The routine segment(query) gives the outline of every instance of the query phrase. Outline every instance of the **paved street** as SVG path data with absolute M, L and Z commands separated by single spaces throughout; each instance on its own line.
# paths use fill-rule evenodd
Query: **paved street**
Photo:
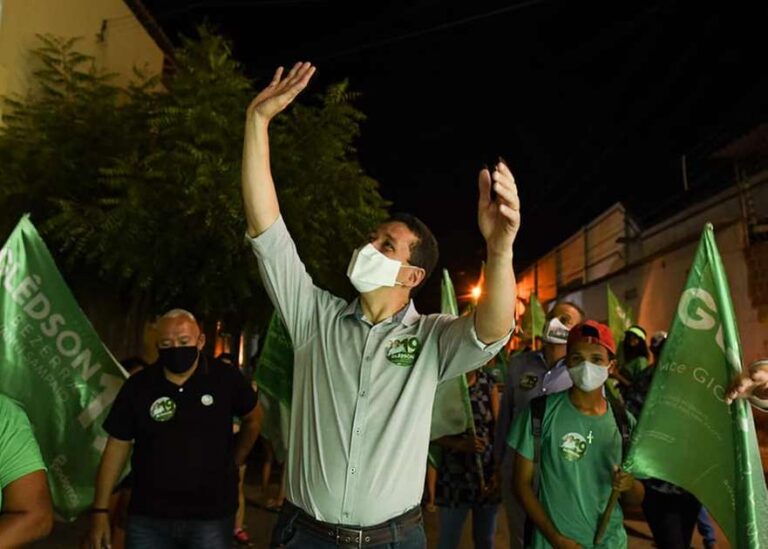
M 269 534 L 274 523 L 276 515 L 263 509 L 260 504 L 265 498 L 254 484 L 248 483 L 246 487 L 246 493 L 249 503 L 246 514 L 246 524 L 254 542 L 254 548 L 263 549 L 268 546 Z M 71 524 L 57 524 L 52 535 L 48 540 L 32 545 L 36 549 L 69 549 L 77 547 L 87 525 L 83 518 Z M 639 517 L 634 517 L 626 522 L 630 536 L 630 549 L 639 549 L 655 547 L 650 538 L 650 532 L 645 522 Z M 438 521 L 436 513 L 425 513 L 425 521 L 429 543 L 429 549 L 435 548 L 437 544 Z M 497 547 L 501 549 L 507 547 L 507 529 L 505 516 L 500 512 L 499 519 L 499 527 L 497 531 Z M 469 520 L 460 545 L 460 549 L 472 549 Z M 693 547 L 698 549 L 703 547 L 700 537 L 696 536 L 694 540 Z M 720 548 L 731 547 L 723 540 Z M 270 490 L 276 490 L 277 486 L 272 486 Z

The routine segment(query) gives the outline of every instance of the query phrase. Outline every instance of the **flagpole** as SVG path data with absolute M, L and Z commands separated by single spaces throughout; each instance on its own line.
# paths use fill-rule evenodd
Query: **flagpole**
M 601 543 L 607 529 L 613 509 L 615 506 L 620 496 L 620 491 L 616 489 L 613 489 L 606 507 L 602 514 L 599 522 L 597 531 L 594 538 L 594 543 L 597 547 Z
M 473 412 L 469 392 L 469 387 L 467 382 L 466 373 L 462 377 L 462 385 L 463 389 L 462 393 L 464 401 L 465 413 L 470 423 L 470 433 L 473 443 L 473 449 L 481 493 L 485 493 L 485 483 L 482 456 L 474 450 L 474 443 L 476 436 L 476 431 Z M 482 282 L 484 279 L 484 262 L 481 267 L 481 278 L 476 287 L 482 289 Z M 473 306 L 476 307 L 479 297 L 473 297 Z
M 443 313 L 455 315 L 459 316 L 458 304 L 455 293 L 454 287 L 447 270 L 443 268 L 443 280 L 441 286 L 441 308 Z M 465 416 L 468 420 L 469 424 L 469 432 L 472 437 L 473 451 L 474 453 L 474 440 L 476 437 L 476 431 L 474 421 L 474 415 L 472 409 L 467 381 L 466 374 L 461 374 L 460 379 L 461 393 Z M 475 464 L 477 468 L 479 483 L 482 494 L 485 490 L 485 483 L 482 458 L 482 455 L 475 453 Z M 472 292 L 472 306 L 476 307 L 479 296 L 474 295 L 474 290 L 478 289 L 482 292 L 482 285 L 484 278 L 484 262 L 481 266 L 480 279 Z
M 470 435 L 472 438 L 474 447 L 474 440 L 476 437 L 476 430 L 474 422 L 474 416 L 469 395 L 469 388 L 466 379 L 466 373 L 462 377 L 463 392 L 462 391 L 466 416 L 470 419 Z M 475 452 L 475 463 L 477 470 L 481 493 L 485 493 L 485 483 L 483 466 L 482 455 Z

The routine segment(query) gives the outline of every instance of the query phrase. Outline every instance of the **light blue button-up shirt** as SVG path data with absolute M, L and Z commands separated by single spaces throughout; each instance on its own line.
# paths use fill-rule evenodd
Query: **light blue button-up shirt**
M 358 300 L 349 303 L 315 286 L 301 261 L 281 217 L 268 229 L 252 241 L 264 284 L 291 337 L 294 349 L 294 376 L 288 454 L 287 499 L 317 519 L 334 524 L 372 526 L 402 514 L 420 503 L 424 484 L 433 400 L 438 382 L 482 366 L 499 351 L 509 337 L 487 346 L 476 337 L 473 316 L 420 315 L 411 303 L 394 316 L 375 325 L 364 317 Z

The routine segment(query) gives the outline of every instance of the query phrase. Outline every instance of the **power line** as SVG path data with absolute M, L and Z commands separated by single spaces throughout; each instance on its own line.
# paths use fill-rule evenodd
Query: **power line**
M 519 10 L 543 3 L 548 0 L 529 0 L 529 1 L 474 15 L 464 18 L 440 24 L 432 27 L 382 39 L 363 44 L 324 56 L 317 58 L 320 61 L 328 60 L 344 56 L 361 51 L 397 42 L 419 37 L 428 34 L 445 30 L 498 15 Z
M 230 1 L 204 1 L 196 2 L 181 8 L 158 12 L 155 16 L 158 19 L 167 18 L 193 11 L 208 8 L 237 8 L 286 7 L 301 4 L 315 4 L 327 1 L 325 0 L 259 0 L 255 1 L 241 0 L 232 0 Z

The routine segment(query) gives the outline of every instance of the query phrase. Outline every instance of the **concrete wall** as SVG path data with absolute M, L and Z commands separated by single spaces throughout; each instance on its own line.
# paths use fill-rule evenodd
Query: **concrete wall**
M 83 37 L 77 47 L 81 52 L 95 57 L 98 66 L 109 72 L 117 73 L 116 83 L 124 85 L 132 79 L 134 66 L 147 69 L 151 75 L 162 73 L 164 55 L 162 51 L 122 0 L 0 0 L 0 95 L 24 95 L 28 92 L 33 71 L 37 66 L 30 51 L 39 45 L 36 35 L 48 33 L 64 37 Z M 106 20 L 106 25 L 101 37 L 102 27 Z
M 668 331 L 697 249 L 700 235 L 705 223 L 712 222 L 715 226 L 715 236 L 729 281 L 732 299 L 737 318 L 745 362 L 768 356 L 768 315 L 763 307 L 756 303 L 750 293 L 750 284 L 759 273 L 750 272 L 748 259 L 760 245 L 748 246 L 747 226 L 741 217 L 740 196 L 731 189 L 704 203 L 693 206 L 674 218 L 649 229 L 643 233 L 642 247 L 645 258 L 604 279 L 560 296 L 574 301 L 582 306 L 590 317 L 603 322 L 607 321 L 607 306 L 606 287 L 608 283 L 619 299 L 634 311 L 634 319 L 651 334 L 658 330 Z M 754 189 L 756 196 L 761 196 L 768 183 L 768 179 Z
M 583 285 L 603 278 L 621 269 L 627 264 L 628 258 L 627 250 L 630 237 L 636 236 L 639 232 L 635 224 L 627 215 L 624 206 L 618 202 L 545 256 L 519 274 L 519 296 L 524 297 L 535 291 L 541 301 L 545 302 L 556 297 L 558 289 Z M 529 287 L 531 279 L 534 285 Z

